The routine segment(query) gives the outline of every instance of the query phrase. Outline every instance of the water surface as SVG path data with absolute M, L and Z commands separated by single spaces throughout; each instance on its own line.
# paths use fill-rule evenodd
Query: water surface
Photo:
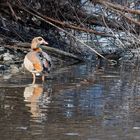
M 106 66 L 102 69 L 97 69 L 94 65 L 78 64 L 80 65 L 71 66 L 53 71 L 46 80 L 43 86 L 39 77 L 37 78 L 37 82 L 34 86 L 30 84 L 32 80 L 30 74 L 5 75 L 1 75 L 0 80 L 0 139 L 5 140 L 55 140 L 140 140 L 140 83 L 139 72 L 136 67 L 124 66 L 112 67 L 114 66 Z

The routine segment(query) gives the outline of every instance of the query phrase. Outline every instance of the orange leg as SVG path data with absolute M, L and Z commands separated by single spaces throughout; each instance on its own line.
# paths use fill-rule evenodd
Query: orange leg
M 33 78 L 32 84 L 35 84 L 36 77 L 34 72 L 33 74 L 32 72 Z

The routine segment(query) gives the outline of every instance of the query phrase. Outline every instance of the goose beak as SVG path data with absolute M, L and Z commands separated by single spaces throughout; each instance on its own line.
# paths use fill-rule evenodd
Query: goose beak
M 39 44 L 44 45 L 48 45 L 48 42 L 44 40 L 41 40 L 43 41 Z
M 44 45 L 48 45 L 48 41 L 47 43 L 44 39 L 43 43 Z

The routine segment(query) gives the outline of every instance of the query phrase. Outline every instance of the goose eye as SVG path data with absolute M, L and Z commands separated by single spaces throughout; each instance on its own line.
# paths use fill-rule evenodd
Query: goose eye
M 39 41 L 42 41 L 42 38 L 38 38 Z

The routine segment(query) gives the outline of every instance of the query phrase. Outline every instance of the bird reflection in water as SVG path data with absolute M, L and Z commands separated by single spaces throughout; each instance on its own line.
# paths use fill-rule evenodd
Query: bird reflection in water
M 37 118 L 43 120 L 41 119 L 46 119 L 46 113 L 44 112 L 47 112 L 47 106 L 50 102 L 50 93 L 48 91 L 44 92 L 43 85 L 35 84 L 33 85 L 31 85 L 25 88 L 24 93 L 25 102 L 26 102 L 28 107 L 30 107 L 30 111 L 32 114 L 32 118 Z

